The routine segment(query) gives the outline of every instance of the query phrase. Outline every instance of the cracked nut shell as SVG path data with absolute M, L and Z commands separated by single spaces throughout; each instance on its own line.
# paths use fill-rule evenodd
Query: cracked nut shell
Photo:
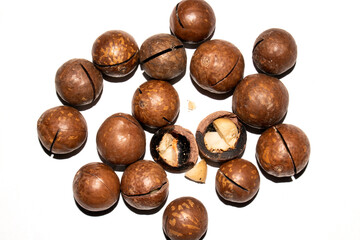
M 172 34 L 173 34 L 183 42 L 190 44 L 196 44 L 204 41 L 210 39 L 213 34 L 215 30 L 216 20 L 214 12 L 212 8 L 206 1 L 200 0 L 183 0 L 178 3 L 173 10 L 170 17 L 170 30 Z
M 267 74 L 274 75 L 279 75 L 286 72 L 294 66 L 296 62 L 297 56 L 297 46 L 295 41 L 291 34 L 286 31 L 282 29 L 272 28 L 265 31 L 259 35 L 255 41 L 252 56 L 255 67 L 262 72 Z
M 181 197 L 176 199 L 169 203 L 165 210 L 163 214 L 162 223 L 163 230 L 169 239 L 174 240 L 199 240 L 206 233 L 208 226 L 208 216 L 207 211 L 205 207 L 202 202 L 197 199 L 193 197 Z
M 46 110 L 40 117 L 37 122 L 37 129 L 38 137 L 40 141 L 44 148 L 52 154 L 65 154 L 70 153 L 80 148 L 85 143 L 87 136 L 87 125 L 85 119 L 81 113 L 76 109 L 72 107 L 66 106 L 59 106 Z
M 308 163 L 310 154 L 310 144 L 308 139 L 304 132 L 299 128 L 293 125 L 287 124 L 280 124 L 268 129 L 262 133 L 258 140 L 256 148 L 256 158 L 259 164 L 265 172 L 276 177 L 290 177 L 296 175 L 304 169 Z
M 260 182 L 260 176 L 258 171 L 255 165 L 248 161 L 243 159 L 234 159 L 221 165 L 217 172 L 215 186 L 216 190 L 221 197 L 226 200 L 231 202 L 238 203 L 243 203 L 247 202 L 253 198 L 259 190 Z
M 133 37 L 128 33 L 124 31 L 118 30 L 111 30 L 104 33 L 97 38 L 94 43 L 92 49 L 92 56 L 94 65 L 105 75 L 118 78 L 120 77 L 124 77 L 132 72 L 137 67 L 139 58 L 139 49 L 137 44 Z
M 166 170 L 170 172 L 178 173 L 187 171 L 195 165 L 197 161 L 198 157 L 198 148 L 196 143 L 195 138 L 191 131 L 182 127 L 178 125 L 170 125 L 159 129 L 153 136 L 150 142 L 150 151 L 152 156 L 154 160 L 158 163 Z
M 196 140 L 199 150 L 201 157 L 214 162 L 224 162 L 236 158 L 240 158 L 243 154 L 245 150 L 246 146 L 247 136 L 246 130 L 243 124 L 239 120 L 235 114 L 230 112 L 224 111 L 218 111 L 208 115 L 199 124 L 197 128 L 196 135 Z M 213 122 L 217 119 L 225 119 L 223 118 L 231 120 L 235 127 L 236 126 L 238 134 L 236 137 L 237 139 L 233 147 L 229 147 L 228 149 L 220 150 L 212 150 L 207 147 L 204 138 L 208 132 L 217 132 L 214 127 Z M 222 139 L 224 136 L 219 135 Z
M 108 209 L 114 205 L 118 201 L 120 193 L 120 183 L 119 179 L 117 175 L 112 168 L 105 164 L 96 162 L 92 162 L 94 163 L 89 163 L 80 168 L 76 174 L 73 181 L 73 194 L 76 201 L 81 207 L 89 211 L 103 211 Z
M 239 49 L 231 43 L 226 40 L 211 40 L 203 43 L 197 48 L 192 57 L 190 64 L 190 73 L 193 80 L 204 90 L 217 94 L 223 94 L 229 92 L 235 88 L 239 81 L 243 78 L 244 70 L 244 66 L 245 66 L 243 57 Z
M 289 94 L 284 84 L 279 79 L 263 74 L 252 74 L 244 78 L 236 87 L 233 94 L 232 105 L 233 111 L 239 118 L 242 122 L 251 127 L 259 129 L 265 129 L 279 123 L 285 116 L 287 112 L 289 100 Z
M 55 82 L 56 90 L 57 94 L 66 102 L 72 106 L 82 106 L 90 104 L 94 102 L 99 96 L 103 88 L 103 80 L 101 72 L 89 61 L 85 59 L 71 59 L 63 64 L 57 71 L 55 78 Z
M 169 184 L 166 173 L 162 167 L 158 164 L 153 161 L 145 160 L 140 160 L 132 164 L 127 167 L 124 172 L 121 179 L 121 193 L 125 201 L 131 206 L 137 209 L 142 210 L 149 210 L 154 209 L 159 207 L 166 201 L 169 191 Z
M 157 129 L 164 126 L 174 123 L 179 113 L 180 109 L 180 101 L 179 96 L 175 88 L 169 83 L 165 81 L 157 80 L 150 80 L 138 86 L 140 87 L 134 92 L 132 103 L 132 113 L 135 118 L 142 124 L 146 127 L 150 129 Z
M 145 72 L 148 76 L 154 79 L 165 80 L 169 80 L 179 76 L 183 73 L 186 69 L 187 58 L 185 49 L 181 41 L 172 35 L 168 34 L 157 34 L 150 37 L 144 41 L 140 48 L 139 54 L 141 67 Z
M 145 132 L 136 119 L 130 115 L 125 113 L 116 113 L 107 118 L 102 124 L 97 132 L 96 141 L 98 151 L 104 162 L 116 166 L 126 166 L 140 159 L 144 156 L 146 144 Z

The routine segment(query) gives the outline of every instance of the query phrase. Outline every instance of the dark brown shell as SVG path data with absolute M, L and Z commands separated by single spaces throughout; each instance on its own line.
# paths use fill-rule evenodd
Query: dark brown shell
M 258 140 L 256 148 L 256 157 L 259 164 L 268 174 L 278 177 L 290 177 L 295 175 L 302 171 L 308 163 L 310 154 L 310 144 L 308 139 L 304 132 L 296 126 L 288 124 L 280 124 L 268 129 L 264 132 L 262 134 Z
M 46 110 L 40 117 L 37 122 L 37 127 L 38 137 L 41 143 L 45 149 L 54 154 L 65 154 L 70 153 L 81 147 L 85 143 L 87 136 L 87 125 L 85 120 L 83 116 L 77 109 L 67 106 L 59 106 Z
M 212 35 L 215 30 L 216 20 L 214 12 L 210 5 L 206 1 L 200 0 L 183 0 L 178 3 L 173 10 L 170 17 L 170 29 L 172 33 L 182 41 L 190 44 L 194 44 L 210 39 Z
M 246 146 L 247 136 L 246 130 L 243 124 L 239 120 L 235 114 L 230 112 L 224 111 L 218 111 L 210 114 L 206 117 L 199 123 L 196 133 L 196 140 L 199 150 L 201 157 L 214 162 L 224 162 L 236 158 L 240 158 L 243 154 L 245 150 Z M 214 153 L 208 150 L 205 145 L 204 140 L 204 136 L 206 133 L 208 128 L 212 123 L 212 122 L 219 118 L 227 118 L 231 120 L 237 127 L 240 133 L 238 141 L 237 141 L 235 149 L 233 149 L 219 153 Z
M 291 34 L 284 30 L 276 28 L 272 28 L 265 31 L 258 36 L 254 44 L 253 52 L 252 56 L 255 67 L 264 73 L 274 75 L 279 75 L 285 72 L 294 66 L 296 62 L 297 56 L 297 46 L 295 41 Z
M 206 233 L 208 226 L 208 216 L 207 211 L 204 205 L 200 201 L 195 198 L 191 197 L 181 197 L 172 201 L 166 208 L 163 214 L 162 223 L 164 233 L 172 240 L 199 240 Z
M 63 64 L 57 71 L 55 79 L 55 84 L 57 93 L 64 101 L 73 106 L 82 106 L 87 105 L 95 101 L 99 96 L 102 90 L 103 86 L 103 80 L 101 72 L 89 61 L 85 59 L 71 59 Z
M 215 186 L 218 193 L 222 198 L 228 201 L 238 203 L 243 203 L 247 202 L 253 198 L 259 190 L 260 182 L 260 176 L 258 171 L 255 165 L 248 161 L 243 159 L 234 159 L 221 165 L 217 172 L 216 178 L 216 182 Z
M 104 33 L 97 38 L 94 43 L 92 49 L 92 54 L 93 62 L 98 69 L 104 74 L 111 77 L 123 77 L 127 75 L 133 71 L 137 67 L 139 58 L 139 50 L 138 46 L 136 42 L 132 36 L 126 32 L 119 30 L 112 30 Z
M 150 142 L 150 152 L 154 160 L 158 163 L 166 170 L 170 172 L 177 173 L 185 172 L 193 167 L 197 163 L 199 153 L 195 138 L 193 134 L 190 130 L 184 128 L 178 125 L 171 125 L 161 128 L 155 132 Z M 179 157 L 178 162 L 178 166 L 174 167 L 169 165 L 162 159 L 157 150 L 157 148 L 165 133 L 169 133 L 178 139 L 179 139 L 178 148 L 181 149 L 178 156 Z
M 233 111 L 243 123 L 257 129 L 264 129 L 279 123 L 286 116 L 289 100 L 289 94 L 284 84 L 279 79 L 263 74 L 253 74 L 246 77 L 238 84 L 234 91 L 232 102 Z
M 128 165 L 142 158 L 145 152 L 146 142 L 145 133 L 143 129 L 136 119 L 129 114 L 121 113 L 116 113 L 106 119 L 100 127 L 97 133 L 96 140 L 98 152 L 105 162 L 118 166 Z
M 154 209 L 162 205 L 166 200 L 168 195 L 169 189 L 169 184 L 166 173 L 162 167 L 156 163 L 152 161 L 144 160 L 139 160 L 126 168 L 122 176 L 121 183 L 121 192 L 124 199 L 129 205 L 137 209 L 142 210 L 149 210 Z
M 175 88 L 169 83 L 165 81 L 157 80 L 150 80 L 139 86 L 139 87 L 134 93 L 132 101 L 132 113 L 135 118 L 141 123 L 147 127 L 151 129 L 157 129 L 166 125 L 173 124 L 177 117 L 179 113 L 180 107 L 180 101 L 179 96 Z
M 175 37 L 169 34 L 157 34 L 150 37 L 144 41 L 140 48 L 139 57 L 140 55 L 140 63 L 142 68 L 148 76 L 154 79 L 165 80 L 169 80 L 179 76 L 185 71 L 186 67 L 187 60 L 186 53 L 185 49 L 181 41 Z
M 239 49 L 231 43 L 224 40 L 210 40 L 200 45 L 193 54 L 190 65 L 190 73 L 193 80 L 202 88 L 210 92 L 221 94 L 227 93 L 235 88 L 239 81 L 243 78 L 244 70 L 244 66 L 245 66 L 243 57 Z
M 77 203 L 83 208 L 89 211 L 103 211 L 108 209 L 112 206 L 118 201 L 120 192 L 120 182 L 118 177 L 114 170 L 105 164 L 101 163 L 93 162 L 94 163 L 89 163 L 80 168 L 76 174 L 73 181 L 73 191 L 74 197 Z

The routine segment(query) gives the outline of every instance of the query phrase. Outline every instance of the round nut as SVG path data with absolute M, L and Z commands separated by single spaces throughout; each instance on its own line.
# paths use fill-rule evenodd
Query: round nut
M 244 125 L 239 120 L 235 114 L 227 111 L 218 111 L 209 115 L 199 123 L 196 133 L 196 139 L 200 154 L 205 159 L 215 162 L 224 162 L 236 158 L 240 158 L 244 153 L 246 146 L 247 134 Z
M 139 58 L 139 50 L 138 46 L 136 42 L 132 36 L 126 32 L 118 30 L 112 30 L 104 33 L 97 38 L 94 43 L 92 49 L 92 56 L 94 65 L 104 74 L 111 77 L 124 77 L 132 72 L 137 67 Z
M 99 96 L 103 88 L 103 80 L 101 72 L 89 61 L 84 59 L 71 59 L 63 64 L 57 71 L 55 79 L 56 90 L 59 96 L 66 102 L 72 106 L 84 106 L 93 103 Z
M 112 168 L 105 164 L 101 163 L 93 162 L 94 163 L 89 163 L 80 168 L 76 174 L 73 181 L 73 191 L 74 197 L 77 203 L 83 208 L 89 211 L 103 211 L 108 209 L 114 205 L 118 201 L 120 192 L 120 183 L 119 179 L 117 175 Z
M 215 30 L 216 20 L 214 12 L 210 5 L 206 1 L 200 0 L 183 0 L 178 3 L 173 10 L 170 17 L 170 29 L 173 34 L 182 41 L 191 44 L 197 44 L 206 40 L 210 39 L 213 34 Z
M 67 154 L 72 152 L 80 148 L 85 143 L 87 136 L 87 125 L 85 120 L 83 116 L 77 109 L 67 106 L 59 106 L 46 110 L 40 117 L 37 122 L 37 129 L 38 137 L 41 143 L 46 150 L 53 154 Z
M 149 210 L 154 209 L 162 205 L 166 201 L 169 191 L 169 184 L 166 173 L 162 167 L 156 163 L 152 161 L 144 160 L 139 160 L 126 168 L 122 176 L 121 183 L 121 193 L 125 201 L 131 206 L 137 209 L 142 210 Z
M 169 80 L 179 76 L 183 73 L 186 69 L 187 58 L 185 49 L 181 41 L 175 37 L 169 34 L 157 34 L 145 40 L 141 46 L 139 54 L 140 58 L 140 63 L 141 67 L 145 72 L 148 76 L 154 79 L 165 80 Z
M 254 44 L 252 56 L 255 67 L 262 72 L 267 74 L 274 75 L 279 75 L 284 73 L 290 69 L 295 65 L 297 57 L 297 46 L 295 41 L 291 34 L 286 31 L 282 29 L 272 28 L 265 31 L 258 36 Z
M 276 177 L 290 177 L 296 175 L 304 169 L 308 163 L 310 154 L 310 144 L 308 139 L 304 132 L 296 126 L 288 124 L 280 124 L 268 129 L 262 133 L 258 140 L 256 148 L 256 157 L 259 164 L 265 172 Z
M 180 109 L 180 101 L 179 96 L 175 88 L 169 83 L 165 81 L 157 80 L 149 80 L 141 85 L 134 93 L 132 101 L 132 113 L 135 118 L 142 124 L 146 127 L 150 129 L 157 129 L 164 126 L 174 123 L 179 113 Z
M 150 143 L 150 151 L 152 156 L 155 161 L 161 165 L 164 169 L 168 171 L 177 173 L 186 171 L 193 167 L 197 161 L 198 157 L 198 148 L 195 139 L 194 135 L 189 130 L 177 125 L 170 125 L 159 129 L 153 136 Z
M 243 159 L 234 159 L 221 165 L 217 172 L 216 177 L 216 182 L 215 186 L 218 193 L 222 198 L 228 201 L 238 203 L 243 203 L 247 202 L 253 198 L 259 190 L 260 182 L 260 178 L 259 173 L 255 165 L 248 161 Z
M 204 205 L 200 201 L 195 198 L 191 197 L 181 197 L 172 201 L 166 208 L 163 214 L 162 222 L 163 230 L 169 239 L 174 240 L 199 240 L 206 233 L 208 226 L 208 216 L 207 211 Z
M 96 140 L 98 152 L 105 162 L 115 166 L 126 166 L 140 159 L 144 156 L 146 144 L 145 132 L 141 126 L 135 118 L 128 114 L 122 113 L 116 113 L 107 118 L 100 127 L 97 133 Z
M 279 123 L 286 116 L 289 100 L 289 94 L 284 84 L 279 79 L 263 74 L 253 74 L 246 77 L 238 84 L 234 91 L 232 102 L 233 111 L 239 118 L 242 122 L 251 127 L 259 129 L 265 129 Z
M 190 64 L 190 73 L 193 80 L 204 90 L 217 94 L 223 94 L 232 91 L 243 77 L 244 71 L 244 66 L 245 66 L 243 57 L 239 49 L 231 43 L 224 40 L 210 40 L 200 45 L 193 54 Z

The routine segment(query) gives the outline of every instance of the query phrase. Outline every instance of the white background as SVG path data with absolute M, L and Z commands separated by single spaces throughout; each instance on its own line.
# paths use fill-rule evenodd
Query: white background
M 169 33 L 169 17 L 178 0 L 126 1 L 46 1 L 32 0 L 0 1 L 0 78 L 1 84 L 0 105 L 0 239 L 143 239 L 165 239 L 161 224 L 163 208 L 152 214 L 139 214 L 130 210 L 121 199 L 115 209 L 107 214 L 95 217 L 84 214 L 75 204 L 72 193 L 72 180 L 77 170 L 86 163 L 100 160 L 97 153 L 95 141 L 96 132 L 104 119 L 116 112 L 131 113 L 131 99 L 136 88 L 145 81 L 140 67 L 130 80 L 116 83 L 104 81 L 104 90 L 100 100 L 94 107 L 82 112 L 87 121 L 89 133 L 87 143 L 80 153 L 68 159 L 60 160 L 50 158 L 42 149 L 37 138 L 36 123 L 41 114 L 48 109 L 61 104 L 55 92 L 54 76 L 57 70 L 63 63 L 73 58 L 83 58 L 91 60 L 91 50 L 94 40 L 105 31 L 116 29 L 127 31 L 136 39 L 139 47 L 146 38 L 158 33 Z M 359 154 L 359 67 L 360 45 L 358 8 L 355 1 L 269 1 L 209 0 L 217 19 L 216 30 L 213 39 L 223 39 L 231 42 L 239 48 L 245 58 L 245 75 L 256 73 L 251 58 L 251 50 L 256 37 L 264 30 L 274 27 L 283 28 L 292 34 L 298 44 L 298 57 L 295 70 L 282 79 L 290 94 L 290 102 L 287 116 L 284 122 L 293 124 L 304 130 L 310 140 L 312 149 L 309 164 L 303 175 L 294 181 L 277 183 L 261 176 L 261 185 L 257 197 L 247 206 L 239 207 L 224 204 L 216 195 L 214 184 L 217 168 L 209 166 L 207 183 L 197 184 L 184 178 L 183 174 L 167 174 L 171 185 L 167 203 L 180 196 L 193 196 L 202 201 L 208 210 L 209 226 L 205 239 L 360 239 Z M 198 124 L 206 115 L 218 110 L 231 110 L 231 97 L 221 100 L 214 99 L 200 93 L 191 82 L 188 67 L 185 76 L 174 85 L 180 96 L 181 106 L 180 115 L 176 123 L 195 132 Z M 255 146 L 259 135 L 248 133 L 248 144 L 243 158 L 255 163 Z M 198 107 L 192 111 L 187 110 L 187 103 L 190 99 Z M 145 159 L 152 159 L 147 143 Z M 186 49 L 189 63 L 194 50 Z M 146 132 L 148 144 L 152 135 Z M 123 172 L 117 172 L 120 178 Z

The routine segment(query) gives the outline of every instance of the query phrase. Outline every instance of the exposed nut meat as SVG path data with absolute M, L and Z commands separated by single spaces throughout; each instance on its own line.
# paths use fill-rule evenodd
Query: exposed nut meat
M 226 151 L 229 149 L 234 149 L 237 141 L 239 137 L 239 132 L 236 126 L 230 119 L 226 118 L 219 118 L 219 119 L 214 120 L 213 125 L 216 131 L 208 131 L 205 135 L 204 139 L 205 143 L 205 145 L 209 151 L 213 152 L 217 152 Z

